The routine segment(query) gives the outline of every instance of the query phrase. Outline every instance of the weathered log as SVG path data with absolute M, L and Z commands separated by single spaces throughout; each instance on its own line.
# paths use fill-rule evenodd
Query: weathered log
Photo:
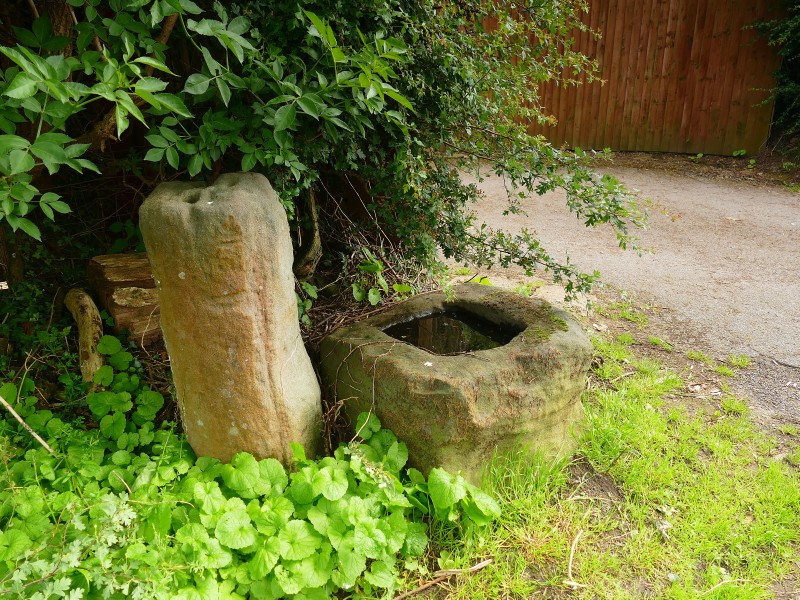
M 132 287 L 125 287 L 114 290 L 105 309 L 115 320 L 115 332 L 120 333 L 127 332 L 132 340 L 143 348 L 162 337 L 157 290 Z
M 103 334 L 103 326 L 99 311 L 91 297 L 83 289 L 73 288 L 65 296 L 64 304 L 75 320 L 78 328 L 79 338 L 79 358 L 83 381 L 92 381 L 95 373 L 104 363 L 103 357 L 97 350 L 97 345 Z
M 115 322 L 114 331 L 118 334 L 128 333 L 134 341 L 143 347 L 161 338 L 160 313 L 157 293 L 150 264 L 146 252 L 136 254 L 115 254 L 94 257 L 89 264 L 89 281 L 96 293 L 100 304 L 111 315 Z
M 97 292 L 101 298 L 109 298 L 115 289 L 125 287 L 134 287 L 148 289 L 156 289 L 149 260 L 146 253 L 134 253 L 132 254 L 113 254 L 93 257 L 89 264 L 88 275 L 90 284 Z

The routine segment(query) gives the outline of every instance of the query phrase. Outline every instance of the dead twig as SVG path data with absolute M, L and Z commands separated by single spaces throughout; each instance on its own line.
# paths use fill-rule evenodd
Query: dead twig
M 586 585 L 575 582 L 572 573 L 572 569 L 575 551 L 579 540 L 583 533 L 583 530 L 579 530 L 571 546 L 568 565 L 568 578 L 562 581 L 562 583 L 571 587 L 574 589 L 577 588 L 587 587 Z
M 435 578 L 413 590 L 396 596 L 394 600 L 401 600 L 415 595 L 445 581 L 454 575 L 465 574 L 471 574 L 480 570 L 493 563 L 493 559 L 489 558 L 467 569 L 455 569 L 438 571 L 434 574 Z
M 35 19 L 38 19 L 40 16 L 39 12 L 35 4 L 34 0 L 28 0 L 28 3 L 32 13 Z
M 746 583 L 750 580 L 742 579 L 731 579 L 725 580 L 720 582 L 713 586 L 701 595 L 707 595 L 711 593 L 720 587 L 727 584 L 734 583 Z
M 1 394 L 0 396 L 0 402 L 25 429 L 30 433 L 32 437 L 48 451 L 51 455 L 56 456 L 55 452 L 24 420 L 6 400 Z
M 628 371 L 626 372 L 625 372 L 621 375 L 611 380 L 609 380 L 610 385 L 611 384 L 615 383 L 620 380 L 632 376 L 630 375 L 635 375 L 636 371 Z
M 130 487 L 125 480 L 121 477 L 117 471 L 113 471 L 112 473 L 116 476 L 125 487 L 127 490 L 129 495 L 133 495 L 133 493 Z

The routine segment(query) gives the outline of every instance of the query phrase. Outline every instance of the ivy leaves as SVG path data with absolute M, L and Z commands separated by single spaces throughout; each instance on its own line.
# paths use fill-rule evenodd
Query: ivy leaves
M 321 544 L 322 539 L 320 535 L 316 532 L 311 524 L 305 521 L 297 520 L 291 520 L 278 532 L 278 539 L 281 557 L 287 560 L 300 560 L 310 556 L 316 552 Z
M 215 537 L 222 545 L 232 549 L 241 549 L 253 545 L 257 538 L 257 532 L 250 519 L 243 502 L 236 497 L 227 502 L 224 510 L 218 518 L 214 532 Z
M 282 465 L 276 459 L 265 459 L 258 461 L 251 455 L 247 453 L 238 453 L 232 458 L 230 463 L 221 467 L 220 472 L 223 481 L 228 488 L 242 498 L 249 499 L 261 496 L 269 496 L 281 494 L 287 485 L 288 479 Z
M 290 597 L 301 593 L 309 597 L 329 597 L 337 588 L 394 589 L 398 586 L 397 555 L 413 558 L 420 555 L 427 546 L 426 526 L 412 521 L 411 503 L 402 499 L 404 492 L 398 461 L 381 456 L 380 449 L 396 449 L 399 444 L 393 434 L 381 429 L 377 418 L 364 415 L 366 442 L 339 448 L 334 456 L 315 461 L 307 460 L 300 448 L 296 448 L 297 468 L 289 474 L 273 459 L 257 460 L 247 453 L 238 453 L 226 466 L 213 462 L 191 468 L 181 488 L 190 494 L 185 498 L 200 511 L 195 517 L 190 510 L 185 516 L 190 520 L 177 537 L 188 556 L 199 556 L 200 549 L 190 550 L 189 530 L 202 550 L 216 540 L 223 555 L 242 556 L 252 596 L 258 597 L 270 590 L 271 597 Z

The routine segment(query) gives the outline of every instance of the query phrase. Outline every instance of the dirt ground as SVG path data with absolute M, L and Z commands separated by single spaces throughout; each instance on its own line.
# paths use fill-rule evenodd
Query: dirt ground
M 613 175 L 640 194 L 650 204 L 650 226 L 638 235 L 645 254 L 619 250 L 611 230 L 588 230 L 568 211 L 562 194 L 554 193 L 528 199 L 524 215 L 502 215 L 507 203 L 504 181 L 492 176 L 478 184 L 486 196 L 475 208 L 480 220 L 511 232 L 525 227 L 536 232 L 545 247 L 555 256 L 569 259 L 586 271 L 600 270 L 605 286 L 597 292 L 606 301 L 632 301 L 646 312 L 648 335 L 656 335 L 672 344 L 673 352 L 653 349 L 684 370 L 698 369 L 698 376 L 689 384 L 695 395 L 713 397 L 724 383 L 751 400 L 751 413 L 764 428 L 777 431 L 789 424 L 800 425 L 800 191 L 775 161 L 763 169 L 746 160 L 672 155 L 622 154 L 597 168 Z M 723 377 L 685 356 L 691 350 L 706 352 L 721 362 L 733 353 L 750 356 L 753 364 L 733 377 Z M 510 270 L 486 272 L 494 283 L 512 287 L 527 280 L 521 271 Z M 591 311 L 584 315 L 589 326 L 619 328 L 619 321 Z M 553 296 L 553 290 L 546 286 L 535 293 Z

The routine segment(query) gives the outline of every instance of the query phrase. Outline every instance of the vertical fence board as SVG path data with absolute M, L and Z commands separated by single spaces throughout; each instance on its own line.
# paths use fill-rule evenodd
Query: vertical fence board
M 724 64 L 719 86 L 720 92 L 719 103 L 712 112 L 711 119 L 711 128 L 718 127 L 722 124 L 727 122 L 731 116 L 731 108 L 733 100 L 733 87 L 736 80 L 736 73 L 732 64 Z M 733 29 L 736 24 L 728 12 L 724 21 L 721 33 L 724 39 L 724 43 L 722 51 L 724 57 L 737 51 L 738 36 L 734 35 Z M 719 143 L 723 149 L 735 143 L 736 139 L 726 127 L 720 130 Z
M 597 60 L 604 83 L 596 82 L 577 87 L 544 83 L 540 89 L 542 105 L 559 120 L 556 126 L 530 125 L 531 132 L 545 134 L 554 144 L 601 149 L 730 154 L 739 148 L 755 154 L 767 140 L 772 117 L 772 103 L 761 104 L 769 97 L 765 90 L 775 85 L 771 75 L 779 66 L 778 54 L 746 27 L 755 21 L 775 17 L 777 0 L 592 0 L 589 14 L 584 16 L 585 22 L 602 33 L 603 37 L 599 42 L 590 35 L 575 33 L 576 47 Z

